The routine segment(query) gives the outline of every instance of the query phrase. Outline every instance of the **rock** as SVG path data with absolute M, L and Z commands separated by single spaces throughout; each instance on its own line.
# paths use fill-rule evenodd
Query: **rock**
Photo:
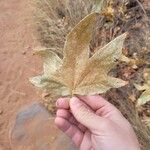
M 3 113 L 3 110 L 0 110 L 0 115 L 4 114 Z
M 52 116 L 45 108 L 42 104 L 38 103 L 35 103 L 29 106 L 28 106 L 20 111 L 17 116 L 14 124 L 10 131 L 10 142 L 12 150 L 60 150 L 74 150 L 75 146 L 71 142 L 63 133 L 58 130 L 54 124 L 54 120 Z

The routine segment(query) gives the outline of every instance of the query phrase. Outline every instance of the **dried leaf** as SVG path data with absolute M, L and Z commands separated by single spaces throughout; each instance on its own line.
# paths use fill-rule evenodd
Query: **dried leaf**
M 102 13 L 107 19 L 113 22 L 115 17 L 115 10 L 114 9 L 111 5 L 107 7 L 106 8 Z
M 63 59 L 61 59 L 54 53 L 48 50 L 40 50 L 35 53 L 43 57 L 44 61 L 44 71 L 43 75 L 32 78 L 29 80 L 36 86 L 45 89 L 51 93 L 55 93 L 56 95 L 65 96 L 71 96 L 75 94 L 83 95 L 104 93 L 111 88 L 118 88 L 127 84 L 127 82 L 113 77 L 108 76 L 108 72 L 117 64 L 117 60 L 121 59 L 123 43 L 126 36 L 126 34 L 121 35 L 112 41 L 102 48 L 97 50 L 95 54 L 90 58 L 90 51 L 89 46 L 92 38 L 94 25 L 96 24 L 98 13 L 92 13 L 79 22 L 72 31 L 68 34 L 63 53 Z
M 138 68 L 137 65 L 137 63 L 138 65 L 137 60 L 129 58 L 124 55 L 123 54 L 120 60 L 127 63 L 132 66 L 133 69 L 137 69 Z
M 57 70 L 59 69 L 62 64 L 62 60 L 57 56 L 57 54 L 47 49 L 42 49 L 38 50 L 35 50 L 34 54 L 38 55 L 42 57 L 44 61 L 43 67 L 44 71 L 44 75 L 49 77 L 50 76 Z
M 137 105 L 140 106 L 145 104 L 150 101 L 150 89 L 148 89 L 143 92 L 138 100 Z M 149 86 L 149 88 L 150 88 L 150 87 Z
M 148 68 L 144 70 L 144 78 L 146 82 L 143 86 L 142 86 L 135 84 L 134 84 L 136 88 L 140 91 L 144 91 L 139 98 L 137 102 L 137 106 L 140 106 L 145 104 L 150 101 L 150 68 L 149 70 Z
M 93 10 L 95 12 L 96 12 L 100 13 L 106 4 L 104 3 L 106 3 L 105 0 L 93 0 L 95 3 Z

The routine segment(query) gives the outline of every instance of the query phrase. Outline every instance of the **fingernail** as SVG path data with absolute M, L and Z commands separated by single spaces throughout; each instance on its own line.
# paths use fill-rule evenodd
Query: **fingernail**
M 59 106 L 59 104 L 57 100 L 55 105 L 57 106 L 55 107 Z
M 56 102 L 56 106 L 60 106 L 62 99 L 58 99 Z

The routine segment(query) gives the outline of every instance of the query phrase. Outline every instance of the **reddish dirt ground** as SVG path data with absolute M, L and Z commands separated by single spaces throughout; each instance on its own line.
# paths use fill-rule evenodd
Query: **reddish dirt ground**
M 42 68 L 42 64 L 40 59 L 32 55 L 32 49 L 41 45 L 37 41 L 35 37 L 35 29 L 33 18 L 35 9 L 32 4 L 33 1 L 29 0 L 1 0 L 0 3 L 0 150 L 19 150 L 21 149 L 12 148 L 11 143 L 9 138 L 10 134 L 10 130 L 13 126 L 16 116 L 20 109 L 27 105 L 27 106 L 35 102 L 39 101 L 41 93 L 36 90 L 31 84 L 28 80 L 28 78 L 38 74 Z M 68 139 L 57 129 L 53 122 L 51 122 L 48 127 L 49 131 L 45 133 L 51 133 L 50 143 L 50 149 L 59 149 L 66 150 L 71 148 L 65 148 L 68 146 L 73 147 L 69 143 Z M 32 126 L 32 120 L 28 127 Z M 44 131 L 42 134 L 44 137 Z M 19 147 L 16 144 L 15 147 Z M 32 150 L 36 150 L 33 147 Z M 29 147 L 27 149 L 31 150 Z
M 0 150 L 10 150 L 9 141 L 9 130 L 12 124 L 12 120 L 15 118 L 16 114 L 21 107 L 35 100 L 39 99 L 39 95 L 34 87 L 29 83 L 28 78 L 38 73 L 41 64 L 38 59 L 32 56 L 32 48 L 38 45 L 35 39 L 34 35 L 32 18 L 34 9 L 31 6 L 29 0 L 1 0 L 0 3 Z

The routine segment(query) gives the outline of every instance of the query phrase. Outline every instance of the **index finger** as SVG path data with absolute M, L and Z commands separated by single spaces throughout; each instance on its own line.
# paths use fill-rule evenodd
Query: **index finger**
M 117 108 L 102 97 L 103 96 L 97 95 L 94 95 L 90 96 L 79 96 L 77 97 L 89 106 L 94 110 L 96 111 L 97 110 L 104 107 L 108 107 L 114 109 L 115 109 Z

